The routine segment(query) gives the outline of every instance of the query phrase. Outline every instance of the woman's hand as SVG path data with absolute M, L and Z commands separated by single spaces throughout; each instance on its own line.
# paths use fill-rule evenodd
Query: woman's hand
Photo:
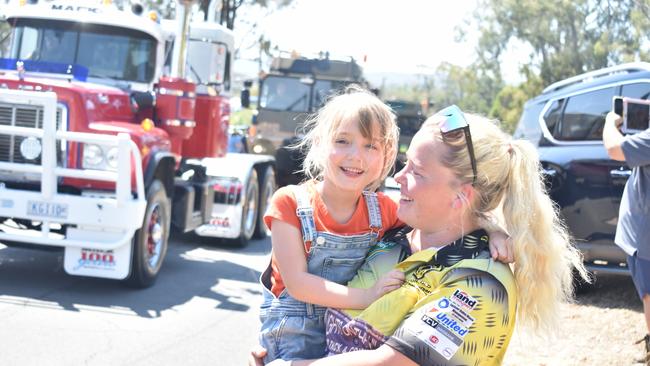
M 267 354 L 267 350 L 260 345 L 257 345 L 251 352 L 249 356 L 248 365 L 249 366 L 264 366 L 264 362 L 263 359 L 266 355 Z
M 400 270 L 394 269 L 382 275 L 372 287 L 368 289 L 368 305 L 369 305 L 382 296 L 387 293 L 397 289 L 402 285 L 405 279 L 404 273 Z

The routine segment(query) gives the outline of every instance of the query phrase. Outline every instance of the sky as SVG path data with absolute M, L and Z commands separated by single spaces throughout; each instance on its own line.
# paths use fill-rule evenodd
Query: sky
M 261 32 L 283 51 L 295 50 L 303 54 L 329 51 L 331 55 L 352 56 L 359 61 L 365 58 L 364 69 L 369 72 L 431 73 L 440 63 L 445 61 L 460 66 L 468 66 L 473 60 L 477 36 L 475 29 L 464 26 L 469 38 L 463 42 L 456 41 L 456 27 L 472 20 L 472 13 L 476 6 L 476 0 L 456 0 L 452 1 L 426 0 L 294 0 L 292 6 L 279 10 L 260 18 L 256 31 Z M 249 44 L 258 36 L 250 32 L 250 27 L 242 26 L 235 28 L 237 38 L 242 41 L 242 45 Z M 510 70 L 517 70 L 517 60 L 510 56 L 503 65 L 507 80 L 517 77 Z

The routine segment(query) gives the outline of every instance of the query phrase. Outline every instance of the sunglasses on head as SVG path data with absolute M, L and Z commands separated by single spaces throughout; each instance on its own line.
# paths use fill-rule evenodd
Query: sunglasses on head
M 473 174 L 473 180 L 472 185 L 476 184 L 477 174 L 477 166 L 475 158 L 472 140 L 469 125 L 461 109 L 454 104 L 443 109 L 436 113 L 436 116 L 442 116 L 446 118 L 439 123 L 441 134 L 444 138 L 449 138 L 454 139 L 458 138 L 460 133 L 464 134 L 466 143 L 470 158 Z

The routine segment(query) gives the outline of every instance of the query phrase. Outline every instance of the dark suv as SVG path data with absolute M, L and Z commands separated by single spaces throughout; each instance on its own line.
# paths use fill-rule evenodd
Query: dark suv
M 549 86 L 538 96 L 528 101 L 514 134 L 514 138 L 523 138 L 531 141 L 537 146 L 551 196 L 559 205 L 562 216 L 582 253 L 587 266 L 591 271 L 627 274 L 626 255 L 614 242 L 620 200 L 624 186 L 631 171 L 624 163 L 610 160 L 602 143 L 602 131 L 606 114 L 612 109 L 612 98 L 619 95 L 643 99 L 650 99 L 650 63 L 630 63 L 590 72 L 555 83 Z

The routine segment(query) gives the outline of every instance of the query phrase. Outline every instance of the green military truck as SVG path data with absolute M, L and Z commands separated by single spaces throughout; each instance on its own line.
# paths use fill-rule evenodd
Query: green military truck
M 367 87 L 367 83 L 363 76 L 363 69 L 352 57 L 345 60 L 334 60 L 325 55 L 317 58 L 295 57 L 277 57 L 272 60 L 269 72 L 262 75 L 259 81 L 258 113 L 250 131 L 252 153 L 272 155 L 276 157 L 278 185 L 297 184 L 305 178 L 299 173 L 303 159 L 301 152 L 287 147 L 299 141 L 302 136 L 302 126 L 307 117 L 318 110 L 327 100 L 329 96 L 340 91 L 348 85 L 354 83 Z M 247 107 L 246 98 L 242 98 L 242 106 Z

